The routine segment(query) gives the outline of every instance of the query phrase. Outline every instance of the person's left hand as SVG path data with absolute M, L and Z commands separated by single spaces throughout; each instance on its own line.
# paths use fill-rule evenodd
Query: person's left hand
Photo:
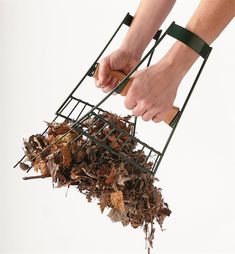
M 178 72 L 176 70 L 173 66 L 163 59 L 159 63 L 140 71 L 134 73 L 133 77 L 133 81 L 131 86 L 126 96 L 125 101 L 125 105 L 127 109 L 132 110 L 133 115 L 137 117 L 141 116 L 144 121 L 148 121 L 152 120 L 155 122 L 159 122 L 165 119 L 165 118 L 169 113 L 172 108 L 174 100 L 175 99 L 178 87 L 182 79 L 182 75 Z

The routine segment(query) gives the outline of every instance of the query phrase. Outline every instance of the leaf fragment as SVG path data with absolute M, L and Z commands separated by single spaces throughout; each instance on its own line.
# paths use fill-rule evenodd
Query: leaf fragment
M 23 171 L 27 171 L 30 167 L 29 165 L 23 162 L 21 162 L 19 166 L 20 166 L 20 167 Z
M 112 192 L 110 196 L 111 202 L 113 206 L 113 207 L 122 212 L 126 211 L 125 210 L 125 206 L 123 198 L 123 194 L 122 191 L 115 191 L 117 192 Z

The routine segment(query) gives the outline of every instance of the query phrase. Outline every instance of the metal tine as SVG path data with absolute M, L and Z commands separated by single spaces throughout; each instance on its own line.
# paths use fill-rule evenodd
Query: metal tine
M 157 170 L 157 163 L 160 163 L 159 157 L 164 156 L 161 154 L 162 155 L 157 154 L 157 158 L 155 160 L 153 167 L 153 173 L 155 174 Z
M 78 115 L 75 121 L 77 121 L 86 107 L 88 106 L 92 107 L 94 106 L 88 103 L 86 103 L 81 100 L 80 100 L 83 104 L 84 102 L 84 105 L 82 109 Z M 103 109 L 97 108 L 98 112 L 98 115 L 101 111 L 104 112 L 105 112 Z
M 95 136 L 101 132 L 108 124 L 109 123 L 104 123 L 104 125 L 92 136 Z M 88 126 L 90 127 L 86 130 L 90 130 L 88 129 L 91 127 L 96 123 L 102 119 L 98 119 L 97 121 L 90 126 Z
M 147 162 L 152 152 L 152 150 L 150 150 L 148 155 L 143 163 L 144 164 Z
M 71 98 L 84 104 L 86 104 L 86 106 L 88 106 L 92 108 L 95 106 L 87 102 L 82 100 L 82 99 L 79 98 L 79 99 L 73 96 L 71 96 Z M 101 108 L 97 107 L 96 109 L 100 111 L 104 112 L 106 111 Z
M 116 140 L 112 143 L 115 144 L 116 144 L 119 139 L 122 135 L 124 133 L 120 133 L 116 138 Z M 104 139 L 105 140 L 107 137 L 104 138 Z M 110 135 L 109 133 L 107 136 Z M 103 140 L 102 139 L 102 141 L 103 141 Z
M 75 121 L 77 121 L 86 107 L 88 105 L 85 104 L 82 109 L 78 116 L 77 117 Z
M 49 127 L 47 125 L 47 128 L 45 129 L 41 135 L 44 135 L 45 134 Z M 57 116 L 51 121 L 53 122 L 57 121 L 55 120 L 60 116 Z
M 115 130 L 115 128 L 113 128 L 102 140 L 103 143 L 108 137 L 109 135 L 110 137 L 110 133 L 111 135 Z M 107 125 L 106 126 L 101 128 L 103 130 Z
M 63 111 L 69 104 L 72 100 L 74 98 L 70 97 L 69 96 L 69 101 L 68 99 L 67 104 L 66 102 L 62 108 L 61 107 L 60 113 L 63 112 Z M 59 111 L 58 112 L 59 114 Z
M 130 135 L 129 134 L 127 140 L 123 143 L 120 149 L 120 152 L 124 147 L 128 142 L 130 138 L 131 139 L 135 140 L 136 138 L 134 136 Z M 124 131 L 123 133 L 126 135 L 126 134 Z M 127 134 L 128 134 L 128 133 L 127 132 Z
M 78 105 L 79 104 L 79 100 L 72 109 L 68 115 L 67 117 L 66 115 L 66 119 L 71 119 L 72 120 L 70 117 L 71 115 L 74 111 Z
M 100 119 L 99 119 L 95 121 L 87 128 L 88 129 L 94 126 Z M 89 115 L 88 117 L 84 119 L 81 123 L 82 124 L 84 125 L 84 121 L 87 121 L 85 120 L 89 119 Z
M 88 144 L 93 141 L 87 137 L 88 140 L 80 147 L 78 151 L 74 154 L 72 158 L 74 158 L 75 155 L 83 148 Z M 94 135 L 95 136 L 105 128 L 108 124 L 106 122 L 103 127 L 102 125 L 102 129 L 101 127 Z M 75 140 L 71 142 L 71 143 L 76 141 L 77 137 Z M 81 134 L 78 136 L 83 135 L 85 134 Z M 102 141 L 103 143 L 103 140 Z
M 128 141 L 130 138 L 129 136 L 128 138 L 123 144 L 120 149 L 120 152 L 128 142 Z
M 120 149 L 120 151 L 123 150 L 126 145 L 132 140 L 134 141 L 132 142 L 137 142 L 139 144 L 138 140 L 133 136 L 131 135 L 129 135 L 127 139 L 122 145 Z
M 135 183 L 134 190 L 137 186 L 137 184 L 140 180 L 140 176 L 142 172 L 141 169 L 138 174 L 137 179 Z M 143 151 L 145 147 L 144 144 L 142 148 L 140 151 Z M 141 158 L 137 158 L 136 163 L 138 163 L 138 160 Z

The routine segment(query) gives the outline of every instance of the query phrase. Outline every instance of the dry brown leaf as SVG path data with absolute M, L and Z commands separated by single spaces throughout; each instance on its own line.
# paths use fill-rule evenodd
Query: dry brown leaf
M 38 171 L 36 172 L 40 171 L 41 173 L 41 175 L 47 175 L 49 174 L 49 170 L 45 161 L 40 158 L 37 158 L 34 162 L 33 166 L 34 166 L 35 171 Z
M 54 136 L 58 136 L 58 135 L 66 133 L 68 131 L 69 131 L 70 128 L 67 122 L 64 122 L 60 124 L 55 122 L 51 122 L 53 123 L 47 123 L 49 128 L 48 133 L 50 134 L 48 135 L 53 134 Z
M 112 142 L 111 141 L 110 147 L 116 150 L 120 149 L 121 146 L 117 140 Z
M 100 204 L 99 202 L 101 212 L 102 214 L 104 210 L 107 205 L 108 198 L 107 195 L 109 194 L 105 193 L 104 196 L 103 194 L 100 200 Z
M 21 162 L 19 166 L 20 166 L 20 167 L 23 171 L 27 171 L 30 167 L 28 164 Z
M 117 209 L 113 208 L 109 211 L 109 212 L 107 216 L 113 221 L 111 222 L 120 222 L 124 225 L 122 226 L 127 226 L 129 223 L 129 219 L 126 212 L 124 210 L 123 212 Z
M 61 150 L 61 152 L 63 160 L 63 166 L 65 167 L 69 167 L 72 161 L 72 158 L 70 150 L 69 145 L 65 145 Z
M 123 194 L 122 191 L 115 191 L 117 192 L 112 192 L 110 196 L 111 204 L 112 202 L 113 207 L 122 212 L 126 211 L 125 210 L 125 207 L 123 198 Z
M 85 148 L 83 148 L 79 150 L 78 151 L 75 155 L 77 163 L 79 163 L 86 158 L 87 154 Z
M 112 184 L 114 181 L 116 177 L 116 169 L 113 165 L 110 172 L 110 173 L 108 177 L 105 182 L 107 184 Z

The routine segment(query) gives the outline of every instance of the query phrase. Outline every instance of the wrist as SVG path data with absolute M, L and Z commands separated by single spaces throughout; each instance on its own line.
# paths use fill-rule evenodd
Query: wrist
M 119 50 L 123 51 L 124 52 L 130 56 L 132 58 L 136 58 L 134 59 L 140 60 L 142 56 L 143 52 L 143 50 L 139 47 L 138 47 L 132 43 L 133 44 L 129 43 L 130 44 L 123 42 L 119 48 Z
M 178 41 L 171 47 L 171 48 L 164 57 L 163 57 L 165 61 L 167 61 L 174 71 L 178 73 L 181 78 L 183 78 L 197 59 L 199 56 L 195 51 L 183 43 Z

